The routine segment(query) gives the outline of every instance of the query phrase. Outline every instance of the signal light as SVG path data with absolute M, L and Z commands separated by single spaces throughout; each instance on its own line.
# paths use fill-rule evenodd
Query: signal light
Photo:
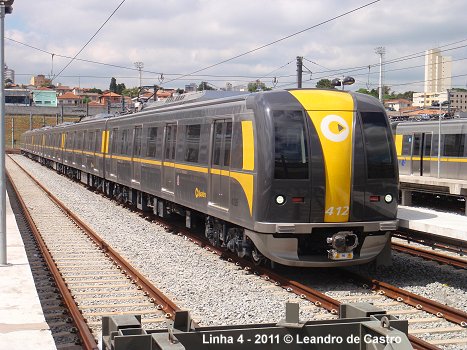
M 370 202 L 379 202 L 380 200 L 380 196 L 373 195 L 369 197 Z

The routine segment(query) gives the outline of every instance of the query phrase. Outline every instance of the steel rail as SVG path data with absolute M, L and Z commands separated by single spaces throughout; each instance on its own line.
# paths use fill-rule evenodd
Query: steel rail
M 73 319 L 83 346 L 87 350 L 98 350 L 98 346 L 94 337 L 78 307 L 74 299 L 66 285 L 48 249 L 29 212 L 26 205 L 19 192 L 8 171 L 6 171 L 7 177 L 15 192 L 24 215 L 33 234 L 51 273 L 63 299 L 63 300 Z
M 392 236 L 401 239 L 416 243 L 433 248 L 437 248 L 457 253 L 462 254 L 467 252 L 467 241 L 450 237 L 443 236 L 425 232 L 423 232 L 404 228 L 400 228 L 392 234 Z
M 209 251 L 211 251 L 222 258 L 233 262 L 240 267 L 251 272 L 259 275 L 263 278 L 283 288 L 287 291 L 295 294 L 302 298 L 313 302 L 315 306 L 322 307 L 334 314 L 338 314 L 339 308 L 341 302 L 328 296 L 324 293 L 295 281 L 291 280 L 276 273 L 265 267 L 259 266 L 250 261 L 243 258 L 239 258 L 236 254 L 218 247 L 213 247 L 208 240 L 193 233 L 184 227 L 178 226 L 162 218 L 152 215 L 146 215 L 146 217 L 157 223 L 168 231 L 185 237 L 190 241 Z M 415 349 L 424 350 L 439 350 L 440 348 L 408 333 L 408 338 Z M 375 281 L 381 283 L 383 282 Z
M 114 249 L 110 246 L 93 230 L 69 209 L 56 197 L 32 176 L 20 165 L 15 160 L 11 158 L 17 166 L 21 169 L 46 193 L 48 197 L 68 215 L 93 241 L 107 256 L 113 260 L 119 269 L 125 274 L 137 285 L 152 299 L 154 303 L 159 305 L 159 308 L 165 312 L 167 318 L 174 318 L 175 312 L 181 310 L 176 304 L 167 297 L 125 259 Z
M 301 298 L 311 301 L 315 306 L 324 308 L 333 314 L 338 314 L 341 302 L 315 289 L 284 277 L 276 273 L 265 267 L 258 266 L 248 260 L 239 257 L 235 254 L 218 247 L 212 246 L 208 240 L 194 234 L 183 227 L 176 226 L 164 219 L 155 216 L 155 220 L 160 223 L 165 229 L 183 236 L 186 236 L 188 240 L 196 244 L 205 249 L 214 253 L 222 258 L 232 262 L 239 266 L 251 272 L 259 275 L 263 278 L 283 288 L 287 291 L 296 294 Z M 408 338 L 414 348 L 420 350 L 439 350 L 440 348 L 408 333 Z
M 388 297 L 407 304 L 416 308 L 435 315 L 448 321 L 455 323 L 464 327 L 467 325 L 467 313 L 449 306 L 410 292 L 392 285 L 388 283 L 365 277 L 346 270 L 344 273 L 348 277 L 368 285 L 372 290 L 379 291 Z
M 396 250 L 396 251 L 408 254 L 430 260 L 453 266 L 457 268 L 467 269 L 467 260 L 433 251 L 425 250 L 417 247 L 404 244 L 397 242 L 392 242 L 392 249 Z

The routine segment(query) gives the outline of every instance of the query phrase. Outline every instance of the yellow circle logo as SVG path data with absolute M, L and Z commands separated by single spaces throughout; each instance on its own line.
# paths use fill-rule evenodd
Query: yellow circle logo
M 327 115 L 322 121 L 320 125 L 321 131 L 324 136 L 331 141 L 336 142 L 342 142 L 348 137 L 349 133 L 349 128 L 347 123 L 341 116 L 335 115 Z

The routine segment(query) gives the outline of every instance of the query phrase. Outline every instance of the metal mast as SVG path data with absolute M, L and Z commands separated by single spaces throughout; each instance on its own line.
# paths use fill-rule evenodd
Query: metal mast
M 297 56 L 297 88 L 302 88 L 302 79 L 303 61 L 303 57 Z
M 383 70 L 382 66 L 383 60 L 383 56 L 385 53 L 385 47 L 380 46 L 375 49 L 375 53 L 379 55 L 380 57 L 380 63 L 379 82 L 379 99 L 382 104 L 383 102 Z

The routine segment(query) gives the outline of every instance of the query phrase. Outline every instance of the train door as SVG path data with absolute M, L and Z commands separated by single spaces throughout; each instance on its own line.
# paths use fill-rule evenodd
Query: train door
M 214 136 L 211 160 L 210 183 L 211 188 L 210 192 L 209 205 L 219 209 L 228 210 L 230 198 L 230 164 L 232 140 L 232 121 L 228 119 L 214 121 Z
M 426 176 L 431 176 L 431 157 L 432 137 L 432 133 L 423 133 L 423 141 L 422 158 L 422 162 L 421 167 L 422 171 L 421 175 Z
M 140 157 L 141 159 L 142 141 L 142 126 L 135 126 L 134 131 L 134 136 L 132 164 L 133 169 L 132 170 L 132 177 L 131 182 L 139 185 L 141 182 L 141 164 Z
M 413 136 L 412 150 L 411 161 L 412 167 L 411 174 L 419 176 L 430 176 L 430 160 L 432 137 L 432 133 L 414 133 Z
M 177 124 L 167 124 L 165 128 L 165 132 L 164 151 L 163 156 L 162 179 L 162 191 L 168 193 L 172 195 L 174 194 L 175 156 L 176 150 L 176 146 Z

